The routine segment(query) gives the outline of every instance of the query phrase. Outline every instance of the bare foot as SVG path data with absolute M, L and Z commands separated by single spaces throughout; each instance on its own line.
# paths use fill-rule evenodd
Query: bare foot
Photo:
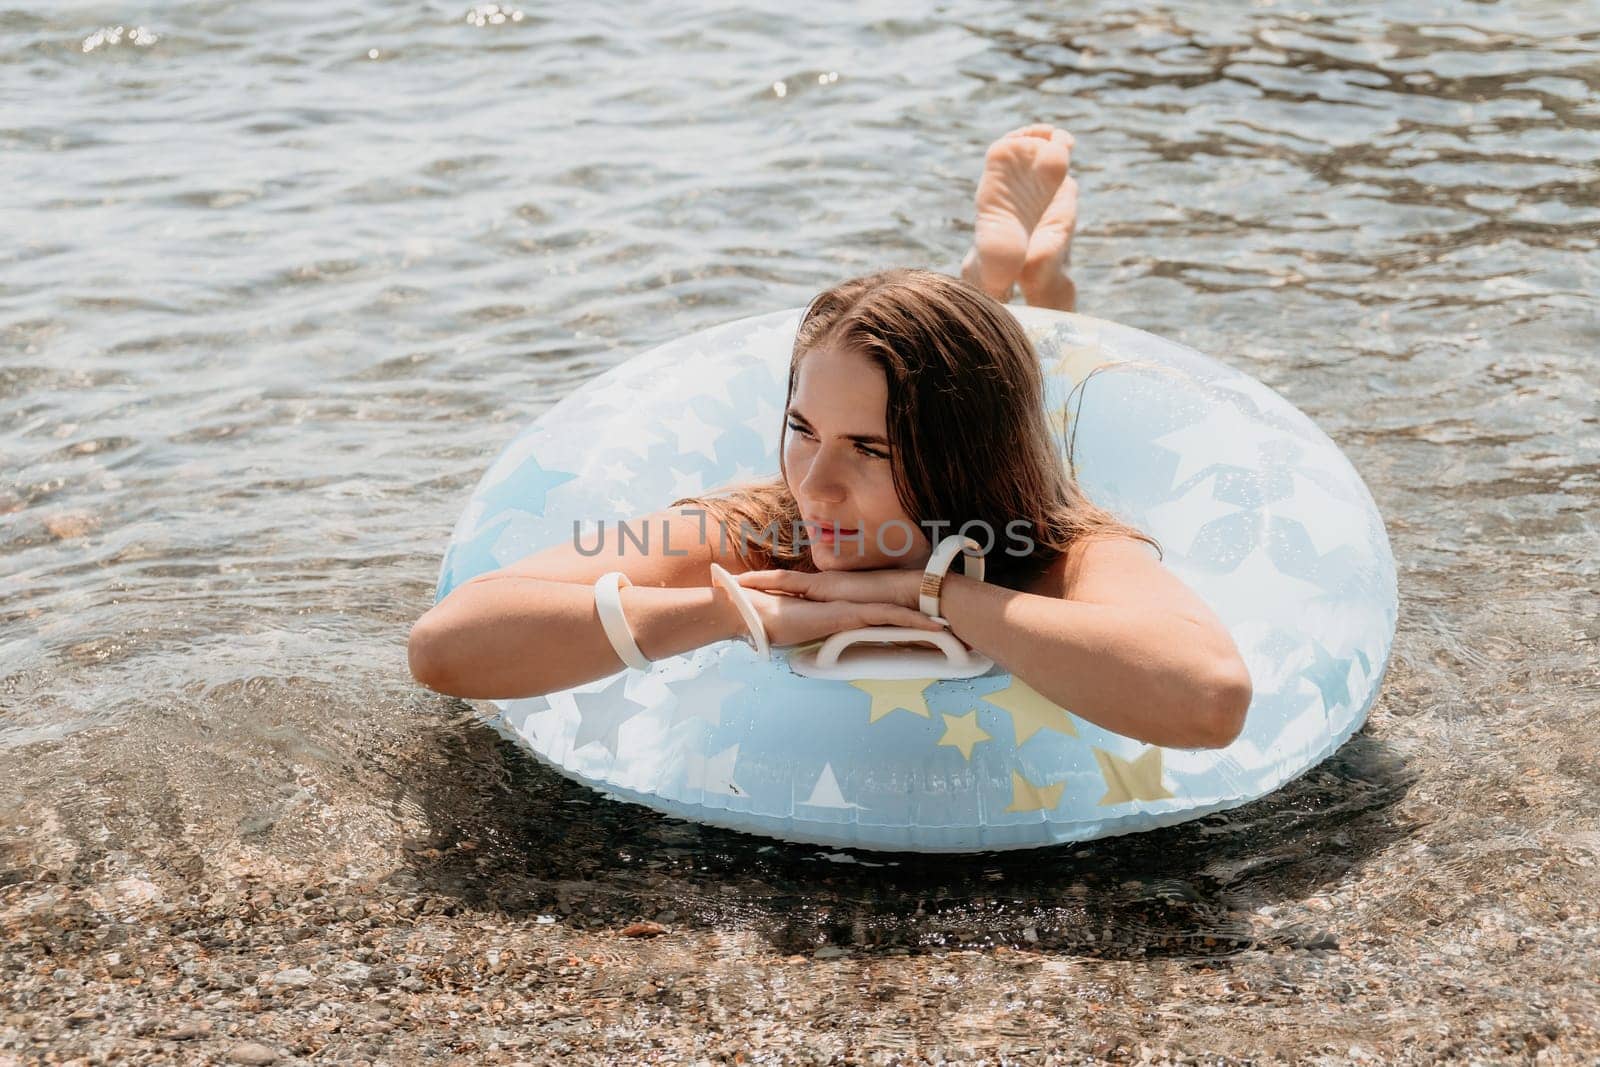
M 1064 177 L 1031 233 L 1024 263 L 1018 281 L 1027 304 L 1072 312 L 1076 309 L 1076 288 L 1070 276 L 1070 249 L 1078 214 L 1078 184 L 1069 173 Z
M 1050 278 L 1051 266 L 1060 273 L 1075 214 L 1075 183 L 1063 190 L 1073 143 L 1071 134 L 1042 123 L 1011 131 L 994 142 L 986 152 L 985 167 L 977 193 L 974 244 L 962 265 L 962 277 L 997 299 L 1008 300 L 1014 284 L 1021 281 L 1035 292 L 1059 299 L 1060 282 Z M 1033 244 L 1034 229 L 1049 216 L 1050 232 L 1041 239 L 1036 251 Z

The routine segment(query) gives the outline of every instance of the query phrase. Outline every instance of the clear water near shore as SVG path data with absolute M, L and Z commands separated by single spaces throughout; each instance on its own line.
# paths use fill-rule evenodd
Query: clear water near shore
M 1591 727 L 1600 708 L 1599 421 L 1600 6 L 1546 3 L 999 7 L 962 1 L 943 5 L 524 9 L 295 3 L 0 11 L 0 182 L 8 192 L 0 274 L 0 1057 L 41 1053 L 200 1059 L 255 1041 L 283 1057 L 357 1060 L 711 1057 L 734 1048 L 795 1058 L 1079 1055 L 1285 1059 L 1591 1058 L 1600 1052 L 1600 750 Z M 1081 310 L 1183 341 L 1256 375 L 1304 409 L 1347 451 L 1383 510 L 1400 570 L 1401 625 L 1384 695 L 1365 730 L 1330 762 L 1261 803 L 1182 827 L 1045 853 L 967 859 L 830 854 L 669 821 L 563 782 L 408 676 L 403 641 L 429 600 L 448 529 L 483 468 L 522 425 L 589 377 L 656 342 L 731 318 L 799 304 L 839 277 L 900 263 L 953 271 L 965 251 L 981 151 L 998 132 L 1038 119 L 1072 129 L 1084 209 L 1075 258 Z

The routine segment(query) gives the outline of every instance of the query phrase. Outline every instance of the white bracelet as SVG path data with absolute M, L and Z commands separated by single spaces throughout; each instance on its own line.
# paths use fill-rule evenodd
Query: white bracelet
M 962 554 L 963 574 L 979 581 L 984 580 L 984 561 L 980 547 L 974 539 L 957 533 L 944 538 L 933 551 L 926 566 L 919 590 L 919 609 L 935 621 L 948 626 L 950 622 L 939 615 L 941 587 L 944 576 L 956 555 Z
M 732 574 L 716 563 L 712 563 L 709 568 L 713 581 L 725 589 L 738 610 L 749 632 L 750 642 L 758 655 L 764 659 L 770 658 L 770 643 L 759 615 L 750 601 L 746 591 L 737 581 Z
M 595 605 L 605 632 L 615 652 L 626 666 L 641 670 L 649 670 L 652 662 L 643 655 L 623 614 L 620 600 L 619 585 L 633 586 L 631 581 L 622 571 L 612 571 L 602 575 L 595 583 Z

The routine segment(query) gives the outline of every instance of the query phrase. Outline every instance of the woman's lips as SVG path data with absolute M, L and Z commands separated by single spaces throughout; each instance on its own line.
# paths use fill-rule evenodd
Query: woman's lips
M 829 541 L 833 540 L 840 535 L 852 535 L 856 533 L 858 528 L 849 528 L 835 527 L 825 523 L 813 523 L 816 530 L 815 539 Z

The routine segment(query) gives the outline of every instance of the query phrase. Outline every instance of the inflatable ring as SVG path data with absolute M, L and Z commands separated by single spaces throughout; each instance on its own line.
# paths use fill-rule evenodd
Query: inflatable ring
M 1224 749 L 1155 748 L 1080 719 L 998 668 L 965 678 L 833 678 L 802 675 L 788 661 L 812 646 L 761 653 L 743 641 L 722 642 L 542 697 L 481 702 L 487 721 L 560 773 L 608 794 L 676 817 L 808 843 L 871 849 L 952 852 L 1034 847 L 1151 829 L 1238 806 L 1272 791 L 1326 758 L 1363 724 L 1387 669 L 1397 618 L 1395 568 L 1384 526 L 1366 486 L 1338 448 L 1300 411 L 1260 382 L 1182 345 L 1107 320 L 1013 305 L 1043 364 L 1049 408 L 1064 452 L 1070 434 L 1074 472 L 1089 498 L 1160 541 L 1166 565 L 1209 603 L 1232 635 L 1253 679 L 1254 695 L 1241 736 Z M 576 526 L 649 514 L 682 497 L 773 473 L 793 339 L 804 308 L 743 319 L 672 341 L 610 369 L 559 402 L 514 439 L 486 472 L 455 527 L 435 592 L 440 600 L 460 583 L 572 537 Z

